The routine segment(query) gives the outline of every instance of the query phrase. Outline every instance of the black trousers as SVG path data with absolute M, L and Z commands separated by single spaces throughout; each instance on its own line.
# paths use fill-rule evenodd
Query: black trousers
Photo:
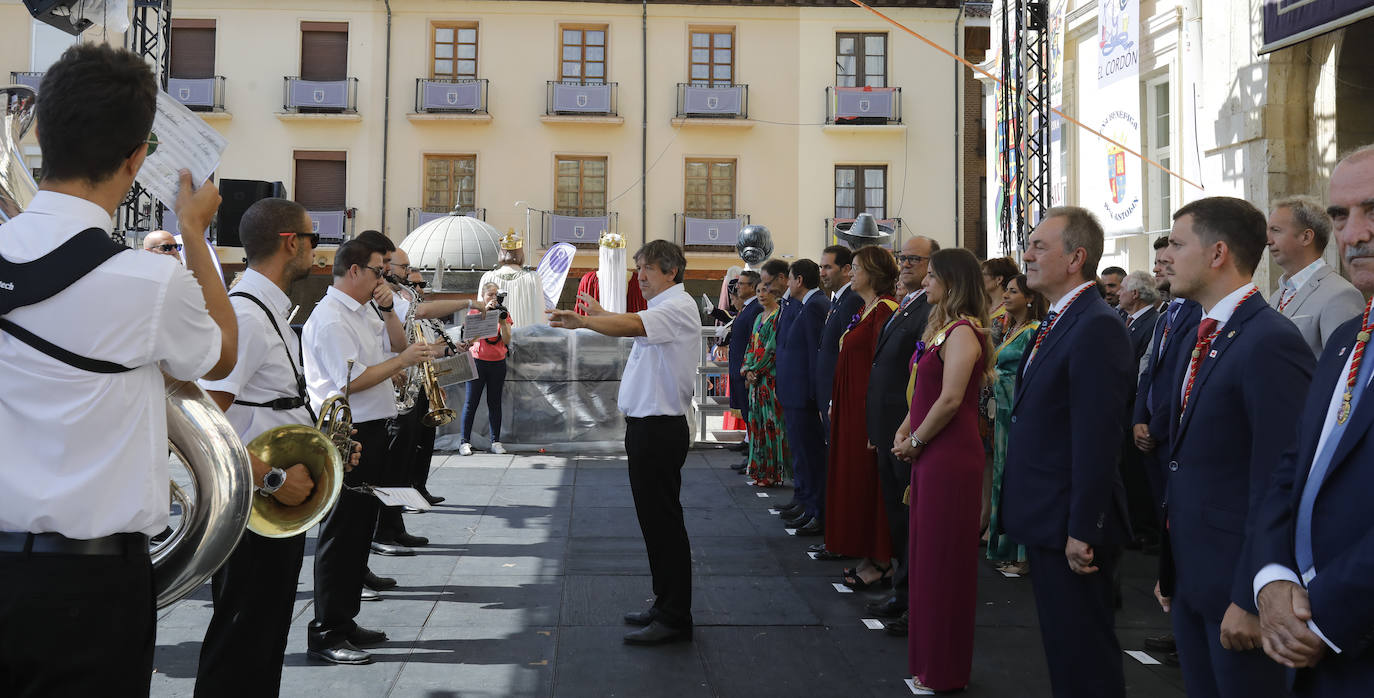
M 416 437 L 421 426 L 421 419 L 428 410 L 428 403 L 422 393 L 415 406 L 410 412 L 398 416 L 389 424 L 386 459 L 379 480 L 373 484 L 388 487 L 410 487 Z M 382 542 L 394 542 L 397 536 L 406 533 L 401 506 L 381 506 L 377 526 L 373 539 Z
M 1027 545 L 1027 555 L 1033 574 L 1031 579 L 1043 644 L 1047 660 L 1053 696 L 1057 698 L 1123 698 L 1125 694 L 1122 651 L 1114 630 L 1113 578 L 1120 559 L 1118 546 L 1094 546 L 1094 562 L 1099 571 L 1082 576 L 1070 570 L 1063 548 Z
M 881 490 L 892 547 L 897 563 L 894 579 L 894 598 L 904 607 L 907 601 L 908 560 L 909 556 L 908 535 L 909 507 L 902 502 L 902 497 L 910 483 L 912 464 L 900 460 L 892 453 L 889 446 L 885 448 L 880 446 L 877 450 L 877 465 Z M 878 561 L 881 565 L 887 561 Z
M 656 599 L 654 604 L 657 620 L 671 627 L 691 626 L 691 550 L 680 501 L 681 473 L 690 443 L 689 427 L 685 416 L 652 416 L 641 418 L 627 417 L 625 442 L 629 476 L 636 512 L 648 555 Z
M 124 555 L 98 556 L 74 555 L 0 554 L 0 695 L 12 698 L 109 695 L 146 696 L 150 692 L 155 636 L 155 598 L 146 537 L 138 537 L 142 545 L 131 545 Z
M 422 493 L 428 493 L 427 485 L 437 432 L 437 428 L 428 426 L 422 423 L 417 426 L 413 460 L 410 467 L 410 485 Z M 428 411 L 428 400 L 426 395 L 422 392 L 418 400 L 417 410 L 422 408 Z
M 315 588 L 315 619 L 309 624 L 308 643 L 310 648 L 323 649 L 340 646 L 356 627 L 354 619 L 359 611 L 363 577 L 370 550 L 370 541 L 376 526 L 380 504 L 377 498 L 344 488 L 334 508 L 322 524 L 317 545 L 314 568 Z M 354 424 L 357 432 L 354 438 L 362 444 L 360 464 L 344 476 L 345 485 L 378 484 L 387 459 L 388 436 L 385 419 Z
M 202 645 L 195 689 L 195 696 L 275 696 L 279 694 L 282 666 L 306 541 L 305 533 L 287 538 L 267 538 L 246 530 L 231 557 L 212 577 L 213 615 Z

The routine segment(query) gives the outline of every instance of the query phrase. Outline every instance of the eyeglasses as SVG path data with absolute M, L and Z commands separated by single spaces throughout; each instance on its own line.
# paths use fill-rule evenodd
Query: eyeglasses
M 313 249 L 319 246 L 320 235 L 316 233 L 284 232 L 279 234 L 279 236 L 297 236 L 308 237 L 310 240 L 310 247 Z
M 151 156 L 157 149 L 159 144 L 159 140 L 155 132 L 150 132 L 147 138 L 135 145 L 128 155 L 132 157 L 139 147 L 146 144 L 147 148 L 146 156 Z
M 384 269 L 381 267 L 364 266 L 364 268 L 371 270 L 378 278 L 384 278 Z
M 900 254 L 896 256 L 897 261 L 902 264 L 918 264 L 928 260 L 929 256 Z
M 408 275 L 412 268 L 410 264 L 403 264 L 391 263 L 391 266 L 402 270 L 402 276 Z
M 171 243 L 167 244 L 155 245 L 149 250 L 158 250 L 165 253 L 175 252 L 179 252 L 183 249 L 183 245 L 178 243 Z

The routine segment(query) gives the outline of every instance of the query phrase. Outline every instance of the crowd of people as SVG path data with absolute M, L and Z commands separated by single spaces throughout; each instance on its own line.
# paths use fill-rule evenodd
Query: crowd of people
M 1121 696 L 1125 686 L 1113 618 L 1121 603 L 1119 566 L 1124 548 L 1159 558 L 1158 600 L 1174 631 L 1144 643 L 1182 668 L 1189 696 L 1347 695 L 1374 680 L 1367 647 L 1374 618 L 1366 603 L 1369 517 L 1350 488 L 1370 484 L 1369 470 L 1352 465 L 1365 447 L 1359 435 L 1342 436 L 1347 420 L 1363 433 L 1374 411 L 1355 412 L 1370 375 L 1361 360 L 1372 329 L 1365 297 L 1374 291 L 1374 147 L 1367 146 L 1344 159 L 1333 173 L 1329 206 L 1305 196 L 1280 199 L 1267 216 L 1244 200 L 1210 196 L 1179 208 L 1170 233 L 1155 240 L 1153 271 L 1099 268 L 1105 235 L 1091 213 L 1073 206 L 1049 209 L 1030 237 L 1022 265 L 1007 257 L 980 261 L 964 249 L 943 250 L 928 236 L 909 237 L 895 253 L 878 246 L 825 248 L 817 262 L 769 260 L 737 282 L 730 345 L 731 404 L 747 417 L 747 459 L 735 467 L 761 488 L 791 482 L 795 498 L 781 509 L 782 524 L 798 536 L 823 538 L 809 547 L 814 558 L 857 560 L 838 581 L 854 590 L 893 589 L 887 599 L 867 604 L 863 614 L 888 618 L 888 634 L 907 637 L 913 686 L 935 691 L 960 690 L 970 682 L 978 557 L 1010 576 L 1031 576 L 1054 693 L 1059 696 Z M 1251 279 L 1266 248 L 1284 273 L 1267 303 Z M 1334 234 L 1354 285 L 1324 260 Z

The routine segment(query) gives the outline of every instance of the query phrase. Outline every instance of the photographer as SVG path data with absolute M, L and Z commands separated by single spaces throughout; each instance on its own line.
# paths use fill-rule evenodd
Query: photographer
M 502 304 L 505 296 L 494 282 L 487 282 L 481 288 L 481 298 L 485 303 L 485 311 L 470 310 L 469 315 L 484 312 L 499 312 L 501 317 L 499 335 L 492 337 L 474 340 L 469 351 L 475 361 L 477 377 L 468 383 L 462 423 L 462 442 L 459 449 L 460 455 L 467 456 L 472 454 L 470 443 L 472 423 L 484 390 L 486 389 L 489 420 L 491 428 L 491 453 L 500 455 L 506 453 L 500 441 L 500 433 L 502 418 L 502 393 L 507 371 L 506 359 L 510 340 L 512 323 L 509 312 Z

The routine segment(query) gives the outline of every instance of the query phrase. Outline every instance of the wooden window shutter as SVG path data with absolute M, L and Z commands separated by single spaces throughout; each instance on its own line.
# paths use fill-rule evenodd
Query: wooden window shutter
M 295 200 L 308 210 L 317 211 L 337 211 L 346 209 L 346 161 L 342 152 L 297 152 L 295 158 Z
M 336 23 L 302 23 L 301 78 L 305 80 L 332 81 L 345 79 L 347 75 L 348 37 L 347 24 L 342 29 L 332 28 Z M 329 28 L 314 26 L 328 24 Z
M 209 78 L 215 76 L 215 49 L 216 31 L 212 19 L 209 26 L 190 26 L 178 25 L 175 20 L 170 30 L 170 76 L 174 78 Z

